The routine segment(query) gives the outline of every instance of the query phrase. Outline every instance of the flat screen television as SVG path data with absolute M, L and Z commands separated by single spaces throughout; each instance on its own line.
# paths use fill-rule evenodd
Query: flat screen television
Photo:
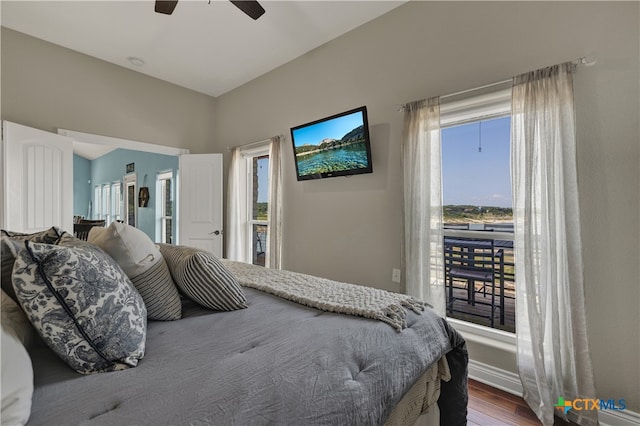
M 345 112 L 291 128 L 291 135 L 298 181 L 368 173 L 372 173 L 372 166 L 369 131 L 366 105 Z

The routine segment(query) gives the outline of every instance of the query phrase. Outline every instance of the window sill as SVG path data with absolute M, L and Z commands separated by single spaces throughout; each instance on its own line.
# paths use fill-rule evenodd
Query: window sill
M 495 348 L 507 352 L 516 353 L 516 337 L 515 333 L 511 333 L 500 330 L 493 329 L 483 326 L 452 318 L 447 317 L 447 321 L 454 326 L 454 327 L 463 337 L 467 341 Z

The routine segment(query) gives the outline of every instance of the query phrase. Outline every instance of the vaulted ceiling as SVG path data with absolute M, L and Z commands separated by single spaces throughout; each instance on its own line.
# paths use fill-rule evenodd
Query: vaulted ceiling
M 219 96 L 405 3 L 400 1 L 260 1 L 266 13 L 255 22 L 226 0 L 180 0 L 172 16 L 154 13 L 154 1 L 10 1 L 2 0 L 1 21 L 3 26 L 193 90 L 213 96 Z

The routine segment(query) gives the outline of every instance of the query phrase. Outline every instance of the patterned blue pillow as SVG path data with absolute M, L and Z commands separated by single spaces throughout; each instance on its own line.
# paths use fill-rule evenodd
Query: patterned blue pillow
M 22 242 L 26 240 L 41 243 L 56 244 L 58 240 L 65 232 L 56 227 L 52 227 L 46 230 L 30 234 L 26 234 L 22 233 L 5 230 L 0 230 L 0 240 L 1 274 L 0 278 L 2 290 L 15 301 L 17 302 L 11 282 L 11 275 L 15 258 L 14 246 L 11 242 Z
M 50 347 L 76 371 L 84 374 L 120 370 L 135 366 L 144 355 L 146 334 L 146 308 L 142 299 L 127 277 L 113 259 L 96 246 L 86 244 L 70 247 L 25 241 L 23 247 L 18 251 L 13 270 L 13 286 L 19 302 L 32 324 Z

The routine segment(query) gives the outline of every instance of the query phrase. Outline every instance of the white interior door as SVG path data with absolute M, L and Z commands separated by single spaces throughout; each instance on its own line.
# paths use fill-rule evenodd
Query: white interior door
M 223 190 L 222 154 L 189 154 L 180 156 L 179 167 L 179 231 L 179 244 L 197 247 L 211 252 L 218 257 L 222 257 L 223 223 L 222 188 Z
M 73 233 L 73 153 L 72 140 L 67 137 L 10 122 L 3 121 L 3 172 L 4 188 L 2 228 L 9 230 L 30 233 L 56 226 Z

